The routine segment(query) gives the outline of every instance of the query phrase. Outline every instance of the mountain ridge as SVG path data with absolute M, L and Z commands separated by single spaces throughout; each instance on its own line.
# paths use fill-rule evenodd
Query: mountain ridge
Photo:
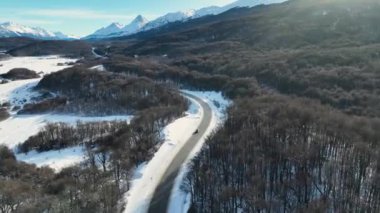
M 48 40 L 71 40 L 76 39 L 75 37 L 67 35 L 61 32 L 52 32 L 47 30 L 40 27 L 31 27 L 23 25 L 13 22 L 2 22 L 4 23 L 0 23 L 0 38 L 22 37 L 26 37 L 30 38 Z
M 263 5 L 279 3 L 283 2 L 288 0 L 238 0 L 234 2 L 221 7 L 217 6 L 211 6 L 202 8 L 195 10 L 191 9 L 191 10 L 180 11 L 174 12 L 170 12 L 144 24 L 144 26 L 128 31 L 128 33 L 124 33 L 124 29 L 120 29 L 118 32 L 112 31 L 112 33 L 99 35 L 101 34 L 97 33 L 97 32 L 104 28 L 98 30 L 94 33 L 83 38 L 86 39 L 102 39 L 111 38 L 130 35 L 138 33 L 144 31 L 146 31 L 158 28 L 170 23 L 179 22 L 183 22 L 192 19 L 198 18 L 209 15 L 217 15 L 237 7 L 253 7 L 259 5 Z
M 116 22 L 112 23 L 106 27 L 104 27 L 85 37 L 82 39 L 98 39 L 114 37 L 124 36 L 132 34 L 137 32 L 142 28 L 148 23 L 148 20 L 144 17 L 142 15 L 138 15 L 133 21 L 126 25 L 121 24 Z

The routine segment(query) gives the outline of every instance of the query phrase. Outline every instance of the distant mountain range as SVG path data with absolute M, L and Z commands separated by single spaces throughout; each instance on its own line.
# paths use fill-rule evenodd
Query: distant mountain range
M 140 15 L 139 15 L 129 24 L 128 25 L 124 25 L 119 23 L 113 23 L 106 27 L 104 27 L 98 30 L 92 34 L 88 36 L 87 36 L 83 39 L 99 39 L 111 37 L 115 37 L 128 35 L 136 33 L 148 23 L 147 19 Z
M 171 13 L 169 13 L 154 20 L 149 21 L 140 15 L 135 18 L 131 23 L 125 26 L 119 23 L 113 23 L 106 27 L 104 27 L 89 35 L 83 39 L 100 39 L 116 37 L 131 35 L 139 32 L 153 29 L 158 28 L 167 24 L 180 21 L 184 21 L 209 15 L 216 15 L 224 12 L 236 7 L 251 7 L 263 4 L 265 5 L 269 4 L 285 2 L 287 0 L 239 0 L 237 1 L 222 7 L 215 6 L 207 7 L 201 9 L 195 10 L 182 11 Z
M 158 28 L 167 24 L 175 22 L 183 22 L 192 19 L 210 15 L 216 15 L 236 7 L 251 7 L 263 4 L 281 3 L 287 0 L 239 0 L 235 2 L 222 7 L 215 6 L 207 7 L 196 10 L 192 10 L 169 13 L 163 16 L 156 18 L 155 20 L 149 21 L 141 15 L 138 15 L 132 22 L 127 25 L 117 23 L 113 23 L 108 26 L 102 28 L 87 36 L 81 39 L 101 39 L 131 35 L 140 32 Z M 7 22 L 3 23 L 0 23 L 0 38 L 25 37 L 46 40 L 70 40 L 79 39 L 76 37 L 67 35 L 60 32 L 53 32 L 37 27 L 30 27 L 11 22 Z
M 7 22 L 3 23 L 0 23 L 0 38 L 21 37 L 26 37 L 39 39 L 50 40 L 69 40 L 76 39 L 76 38 L 72 36 L 66 35 L 60 32 L 51 32 L 41 28 L 35 27 L 30 27 L 11 22 Z

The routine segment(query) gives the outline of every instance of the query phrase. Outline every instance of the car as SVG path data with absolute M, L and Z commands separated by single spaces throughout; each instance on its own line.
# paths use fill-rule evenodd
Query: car
M 199 130 L 197 128 L 194 133 L 193 134 L 193 135 L 198 134 Z

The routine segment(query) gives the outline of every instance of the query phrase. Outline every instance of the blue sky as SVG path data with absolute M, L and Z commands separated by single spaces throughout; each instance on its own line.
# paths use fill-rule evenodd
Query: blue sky
M 232 2 L 235 0 L 0 0 L 0 22 L 12 21 L 18 23 L 30 26 L 38 26 L 53 31 L 61 31 L 65 33 L 80 36 L 86 35 L 91 33 L 97 29 L 113 22 L 118 22 L 126 24 L 133 20 L 139 13 L 150 20 L 169 12 L 173 12 L 181 10 L 194 9 L 198 9 L 207 6 L 216 5 L 221 6 Z

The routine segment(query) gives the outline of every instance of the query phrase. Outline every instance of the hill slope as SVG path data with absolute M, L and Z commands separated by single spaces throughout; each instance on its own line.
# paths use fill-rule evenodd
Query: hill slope
M 380 21 L 380 2 L 373 0 L 367 0 L 359 2 L 351 0 L 328 0 L 321 2 L 317 2 L 309 0 L 293 0 L 282 4 L 233 9 L 217 16 L 210 16 L 192 20 L 182 24 L 174 23 L 154 31 L 143 32 L 136 35 L 119 39 L 121 41 L 129 40 L 123 45 L 122 41 L 110 49 L 113 54 L 123 54 L 131 57 L 135 55 L 144 56 L 158 56 L 167 55 L 168 59 L 160 62 L 175 68 L 185 69 L 212 75 L 225 75 L 235 78 L 255 78 L 264 86 L 283 93 L 318 99 L 323 103 L 333 106 L 351 114 L 376 116 L 380 116 L 380 84 L 379 63 L 380 31 L 377 26 Z

